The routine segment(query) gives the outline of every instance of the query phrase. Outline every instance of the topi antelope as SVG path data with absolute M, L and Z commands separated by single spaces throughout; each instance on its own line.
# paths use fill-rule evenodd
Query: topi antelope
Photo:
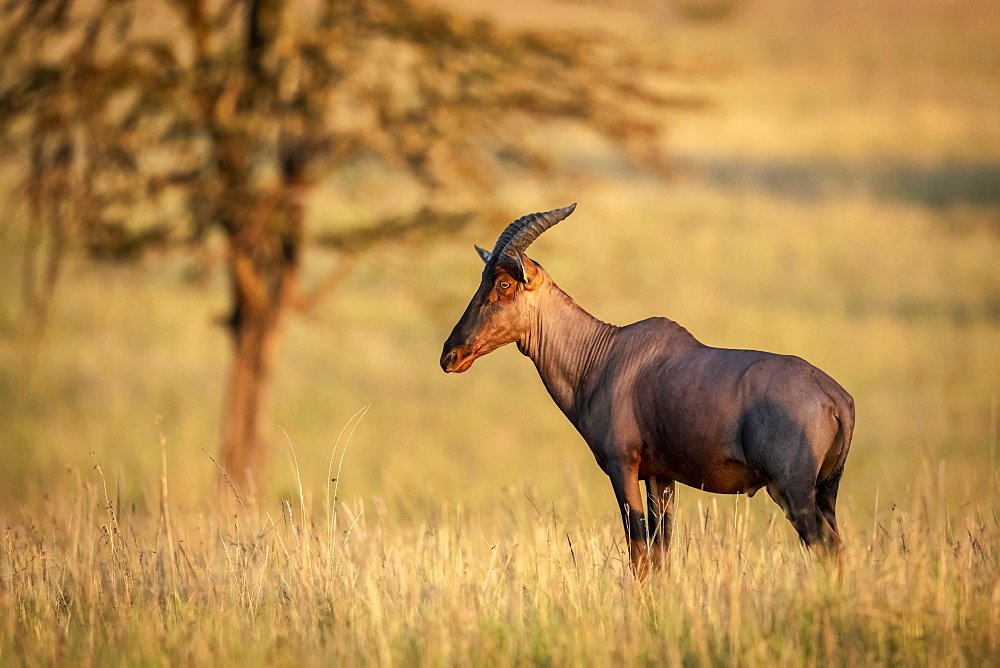
M 779 504 L 806 546 L 820 545 L 838 556 L 841 546 L 835 509 L 839 483 L 852 438 L 855 414 L 852 397 L 827 374 L 799 358 L 755 351 L 714 348 L 700 343 L 685 329 L 667 318 L 651 318 L 621 328 L 592 317 L 561 290 L 543 268 L 523 253 L 540 234 L 572 213 L 575 206 L 525 216 L 511 223 L 501 234 L 492 252 L 475 246 L 485 264 L 480 285 L 444 345 L 440 362 L 444 372 L 465 372 L 479 357 L 513 341 L 534 363 L 549 394 L 587 442 L 600 466 L 611 480 L 625 528 L 632 568 L 638 579 L 645 579 L 651 566 L 662 566 L 670 540 L 675 482 L 716 493 L 752 495 L 762 487 Z M 649 535 L 638 480 L 646 480 Z

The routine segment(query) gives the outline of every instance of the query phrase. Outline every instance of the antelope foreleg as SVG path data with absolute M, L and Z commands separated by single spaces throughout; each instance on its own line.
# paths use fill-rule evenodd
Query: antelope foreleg
M 661 569 L 667 565 L 667 554 L 672 533 L 675 484 L 674 480 L 664 480 L 651 477 L 647 481 L 647 510 L 652 543 L 650 547 L 651 559 L 654 568 Z
M 650 569 L 647 542 L 647 528 L 637 474 L 637 467 L 620 467 L 612 469 L 609 473 L 621 514 L 628 544 L 632 570 L 637 580 L 643 582 L 647 579 Z

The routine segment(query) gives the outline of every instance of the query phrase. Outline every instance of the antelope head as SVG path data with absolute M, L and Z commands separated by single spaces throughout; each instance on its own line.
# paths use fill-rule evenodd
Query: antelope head
M 516 220 L 505 229 L 498 239 L 492 252 L 476 246 L 476 250 L 485 263 L 480 284 L 464 313 L 445 342 L 440 362 L 444 371 L 459 373 L 468 370 L 476 359 L 502 346 L 520 340 L 531 325 L 535 308 L 534 293 L 542 282 L 542 269 L 523 253 L 542 232 L 564 219 L 574 211 L 576 203 L 567 207 L 543 213 L 530 214 Z

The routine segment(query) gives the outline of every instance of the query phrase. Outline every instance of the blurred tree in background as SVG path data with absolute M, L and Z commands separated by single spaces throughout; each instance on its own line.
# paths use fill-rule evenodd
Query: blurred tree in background
M 282 321 L 290 310 L 311 302 L 298 281 L 305 246 L 316 245 L 349 257 L 377 243 L 455 229 L 490 210 L 488 194 L 498 172 L 513 169 L 542 178 L 554 170 L 551 160 L 524 141 L 524 124 L 561 120 L 588 126 L 623 151 L 637 165 L 662 168 L 663 111 L 698 102 L 660 93 L 654 76 L 670 69 L 659 57 L 604 39 L 545 32 L 515 33 L 406 0 L 13 0 L 0 3 L 0 147 L 5 160 L 24 165 L 23 193 L 28 215 L 22 286 L 30 336 L 37 338 L 46 320 L 65 257 L 78 252 L 99 260 L 132 261 L 154 248 L 199 253 L 214 232 L 223 238 L 232 305 L 225 319 L 234 348 L 221 433 L 222 465 L 243 488 L 257 484 L 265 462 L 260 434 L 261 408 Z M 343 229 L 310 233 L 303 211 L 311 183 L 362 159 L 408 175 L 420 185 L 422 204 L 408 215 L 360 220 Z

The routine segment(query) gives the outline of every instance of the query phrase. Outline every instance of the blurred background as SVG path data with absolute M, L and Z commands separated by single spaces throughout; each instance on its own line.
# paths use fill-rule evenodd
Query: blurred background
M 417 517 L 444 504 L 495 504 L 506 496 L 567 502 L 585 517 L 613 514 L 611 489 L 582 440 L 550 401 L 532 365 L 511 346 L 486 357 L 462 376 L 443 375 L 437 363 L 442 343 L 478 284 L 482 264 L 471 244 L 488 247 L 515 216 L 579 202 L 577 213 L 536 241 L 530 252 L 583 308 L 616 325 L 664 314 L 708 344 L 801 355 L 836 378 L 856 398 L 857 426 L 840 499 L 861 523 L 876 507 L 908 500 L 920 482 L 935 487 L 948 513 L 961 513 L 997 484 L 1000 332 L 1000 5 L 991 0 L 887 2 L 779 0 L 407 1 L 4 2 L 0 109 L 0 497 L 7 506 L 71 488 L 99 462 L 125 501 L 153 500 L 161 468 L 160 423 L 174 500 L 195 508 L 218 495 L 216 461 L 270 498 L 288 497 L 296 486 L 292 447 L 307 494 L 324 493 L 339 433 L 354 429 L 338 480 L 341 499 L 373 499 L 400 515 Z

